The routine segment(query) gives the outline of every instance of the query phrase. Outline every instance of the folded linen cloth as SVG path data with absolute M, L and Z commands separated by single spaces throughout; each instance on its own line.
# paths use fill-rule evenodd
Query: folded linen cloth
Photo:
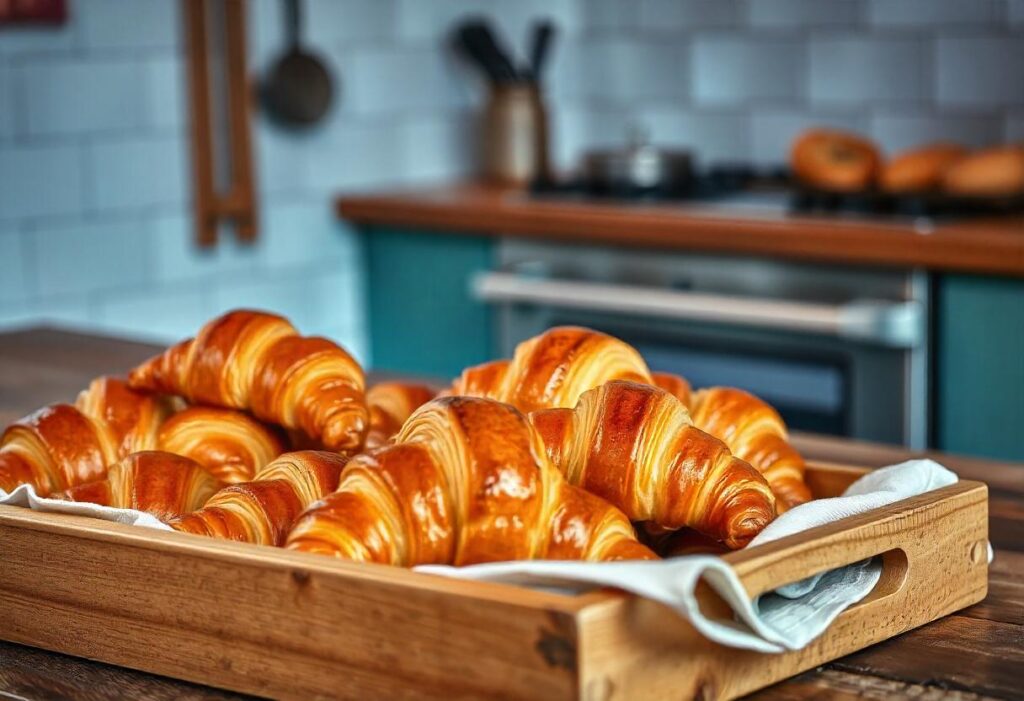
M 771 653 L 800 649 L 823 632 L 842 611 L 868 594 L 881 576 L 881 563 L 878 557 L 811 577 L 750 601 L 737 575 L 725 561 L 715 556 L 697 555 L 656 562 L 593 563 L 550 561 L 521 561 L 458 567 L 435 565 L 417 567 L 417 571 L 457 578 L 506 583 L 572 592 L 601 587 L 618 588 L 665 604 L 694 625 L 705 637 L 727 646 Z M 956 475 L 932 460 L 913 460 L 869 473 L 852 484 L 841 497 L 816 500 L 787 511 L 757 536 L 748 548 L 957 482 Z M 32 488 L 24 484 L 7 495 L 0 489 L 0 504 L 12 504 L 39 510 L 85 515 L 117 522 L 167 530 L 167 526 L 147 513 L 37 497 Z M 702 578 L 732 607 L 737 620 L 719 620 L 708 618 L 700 609 L 694 590 Z

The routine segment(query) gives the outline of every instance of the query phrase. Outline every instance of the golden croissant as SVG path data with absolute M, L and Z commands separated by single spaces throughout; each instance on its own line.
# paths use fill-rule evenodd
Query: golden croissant
M 695 427 L 683 405 L 674 396 L 652 385 L 615 380 L 583 394 L 575 409 L 548 409 L 532 413 L 529 418 L 541 436 L 551 462 L 563 472 L 569 482 L 606 499 L 625 512 L 632 521 L 650 521 L 664 529 L 692 528 L 733 548 L 744 546 L 775 517 L 775 499 L 765 478 L 754 468 L 731 454 L 725 443 Z
M 279 316 L 256 311 L 236 310 L 208 322 L 194 338 L 183 341 L 130 372 L 129 381 L 133 388 L 181 396 L 194 403 L 248 410 L 260 419 L 302 432 L 328 449 L 353 452 L 362 445 L 367 428 L 368 416 L 364 395 L 364 375 L 356 361 L 338 345 L 324 338 L 301 336 L 287 320 Z
M 754 395 L 736 388 L 714 387 L 692 392 L 684 379 L 674 375 L 655 373 L 654 382 L 679 397 L 689 408 L 694 424 L 701 429 L 723 440 L 736 456 L 746 461 L 762 472 L 776 495 L 780 512 L 810 500 L 812 496 L 804 480 L 806 467 L 803 459 L 789 442 L 785 424 L 775 409 Z
M 220 483 L 203 467 L 191 459 L 163 451 L 144 451 L 134 453 L 110 467 L 104 479 L 76 486 L 53 496 L 58 499 L 93 503 L 110 507 L 135 509 L 148 512 L 162 520 L 168 520 L 199 508 L 220 487 Z
M 350 559 L 403 566 L 436 563 L 457 565 L 523 559 L 606 560 L 656 558 L 652 552 L 638 542 L 626 516 L 602 499 L 568 484 L 547 459 L 538 435 L 521 413 L 509 405 L 482 398 L 444 397 L 425 404 L 413 414 L 391 444 L 354 457 L 344 471 L 337 491 L 317 503 L 298 519 L 287 539 L 287 548 Z
M 573 408 L 583 393 L 612 380 L 632 380 L 651 383 L 651 377 L 644 360 L 632 346 L 611 336 L 585 328 L 565 326 L 553 328 L 518 345 L 511 360 L 499 360 L 466 369 L 453 384 L 449 394 L 484 397 L 508 403 L 525 412 L 557 407 Z
M 202 508 L 169 522 L 174 530 L 243 542 L 279 546 L 293 523 L 300 513 L 313 502 L 334 490 L 346 461 L 340 454 L 326 451 L 297 451 L 283 454 L 258 473 L 255 480 L 225 487 L 208 499 Z
M 399 382 L 384 382 L 373 385 L 367 392 L 366 399 L 369 412 L 369 428 L 365 447 L 369 449 L 379 447 L 392 438 L 416 409 L 432 399 L 438 393 L 432 387 L 422 384 Z
M 251 478 L 256 471 L 285 449 L 276 431 L 235 410 L 192 407 L 176 412 L 173 402 L 129 389 L 126 383 L 114 378 L 96 378 L 79 396 L 75 405 L 59 404 L 44 408 L 8 427 L 0 440 L 0 488 L 10 491 L 23 482 L 32 484 L 40 496 L 104 478 L 109 466 L 135 452 L 150 450 L 173 452 L 196 460 L 221 481 L 232 482 Z

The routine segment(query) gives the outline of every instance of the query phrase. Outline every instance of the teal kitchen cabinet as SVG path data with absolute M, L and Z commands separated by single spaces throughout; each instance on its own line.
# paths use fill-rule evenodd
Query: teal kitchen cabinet
M 454 378 L 465 367 L 492 359 L 496 356 L 488 307 L 470 297 L 469 285 L 473 274 L 491 268 L 495 239 L 468 235 L 448 235 L 432 231 L 429 235 L 397 229 L 369 227 L 364 230 L 368 270 L 367 283 L 370 339 L 373 364 L 376 369 L 436 377 L 440 379 Z
M 938 290 L 936 349 L 937 355 L 936 390 L 933 395 L 938 402 L 936 421 L 938 448 L 945 451 L 1012 460 L 1024 460 L 1024 280 L 991 277 L 948 275 L 939 279 Z

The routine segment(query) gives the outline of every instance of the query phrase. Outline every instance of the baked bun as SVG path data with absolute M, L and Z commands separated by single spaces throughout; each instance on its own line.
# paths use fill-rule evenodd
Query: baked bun
M 945 192 L 951 195 L 967 197 L 1005 197 L 1024 193 L 1024 145 L 1010 145 L 987 149 L 970 154 L 948 168 L 944 174 L 942 185 Z
M 835 130 L 815 129 L 804 132 L 794 143 L 791 155 L 791 165 L 797 177 L 807 185 L 824 190 L 839 192 L 854 192 L 866 189 L 873 184 L 881 162 L 878 150 L 871 142 L 854 134 Z
M 943 176 L 948 168 L 967 154 L 966 148 L 950 142 L 937 142 L 902 152 L 887 162 L 882 169 L 879 178 L 880 187 L 887 192 L 896 193 L 922 192 L 934 189 L 941 183 Z

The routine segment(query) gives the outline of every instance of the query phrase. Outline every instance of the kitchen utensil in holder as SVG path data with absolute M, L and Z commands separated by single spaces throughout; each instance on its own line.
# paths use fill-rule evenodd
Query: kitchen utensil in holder
M 534 82 L 518 81 L 492 85 L 484 111 L 483 126 L 483 165 L 485 177 L 490 181 L 503 185 L 524 186 L 535 180 L 546 178 L 549 174 L 547 113 L 540 90 Z

